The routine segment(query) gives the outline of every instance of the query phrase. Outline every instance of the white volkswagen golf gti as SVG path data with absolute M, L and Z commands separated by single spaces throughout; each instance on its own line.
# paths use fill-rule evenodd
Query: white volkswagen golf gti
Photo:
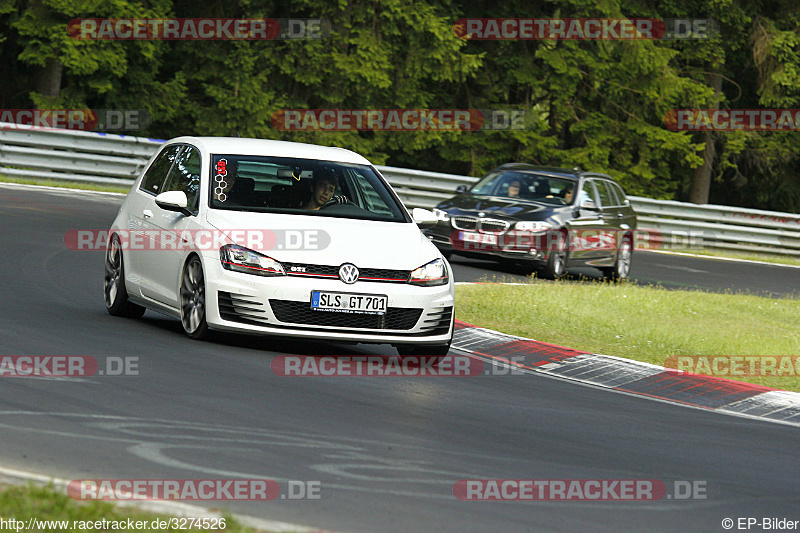
M 401 355 L 446 356 L 453 336 L 454 286 L 451 267 L 419 229 L 437 223 L 433 213 L 419 208 L 409 213 L 386 181 L 366 158 L 346 149 L 278 141 L 233 138 L 181 137 L 167 142 L 152 159 L 130 190 L 110 230 L 105 258 L 104 299 L 110 315 L 140 317 L 147 308 L 179 319 L 190 338 L 207 338 L 210 329 L 305 338 L 393 344 Z

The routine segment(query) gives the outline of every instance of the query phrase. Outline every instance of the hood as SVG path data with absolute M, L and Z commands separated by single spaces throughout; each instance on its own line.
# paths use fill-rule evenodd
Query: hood
M 207 222 L 216 229 L 222 231 L 234 242 L 242 246 L 248 247 L 247 237 L 248 231 L 264 235 L 264 247 L 256 250 L 278 261 L 315 264 L 338 265 L 349 262 L 360 268 L 379 268 L 412 270 L 437 258 L 441 255 L 414 223 L 404 223 L 338 218 L 322 216 L 232 211 L 209 209 L 206 215 Z
M 478 213 L 485 213 L 485 217 L 493 217 L 535 220 L 544 219 L 550 216 L 557 210 L 567 206 L 546 204 L 530 200 L 493 196 L 475 195 L 466 193 L 452 198 L 438 205 L 439 209 L 449 209 L 451 215 L 461 214 L 477 216 Z

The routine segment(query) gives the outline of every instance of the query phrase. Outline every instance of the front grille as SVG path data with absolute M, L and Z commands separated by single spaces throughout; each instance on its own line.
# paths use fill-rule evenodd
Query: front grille
M 480 218 L 469 216 L 455 216 L 451 218 L 453 227 L 457 229 L 473 231 L 496 232 L 502 232 L 507 230 L 510 226 L 510 222 L 498 219 L 484 218 Z
M 427 313 L 422 322 L 421 330 L 430 335 L 439 335 L 448 333 L 452 317 L 453 307 L 450 306 L 436 309 Z
M 410 271 L 403 270 L 381 269 L 363 268 L 365 269 L 360 269 L 359 280 L 379 281 L 400 282 L 407 282 L 410 275 Z
M 287 274 L 291 276 L 321 277 L 326 278 L 338 278 L 339 266 L 307 264 L 303 263 L 282 263 Z M 409 279 L 410 271 L 405 270 L 366 268 L 359 267 L 359 281 L 389 282 L 404 283 Z
M 468 216 L 455 216 L 451 218 L 452 222 L 454 228 L 464 230 L 477 230 L 477 218 Z
M 501 220 L 495 219 L 480 219 L 480 228 L 482 231 L 493 232 L 500 232 L 504 231 L 508 229 L 511 223 Z
M 292 275 L 316 277 L 338 277 L 339 266 L 320 265 L 301 263 L 289 263 L 283 262 L 282 264 L 287 275 Z
M 422 309 L 416 308 L 397 308 L 389 307 L 385 315 L 377 315 L 319 311 L 311 310 L 309 302 L 270 299 L 269 303 L 276 318 L 281 322 L 345 328 L 381 329 L 398 330 L 408 330 L 414 327 L 422 313 Z
M 256 301 L 254 296 L 242 295 L 220 291 L 218 294 L 218 305 L 221 318 L 232 321 L 251 324 L 260 324 L 268 321 L 263 303 Z

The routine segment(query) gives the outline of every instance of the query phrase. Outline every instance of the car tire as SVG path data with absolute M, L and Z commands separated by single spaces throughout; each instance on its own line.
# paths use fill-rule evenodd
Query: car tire
M 452 339 L 445 344 L 433 345 L 411 345 L 403 344 L 395 346 L 401 359 L 405 357 L 412 357 L 417 361 L 421 358 L 427 362 L 433 360 L 432 365 L 437 367 L 447 355 L 451 347 Z
M 548 253 L 547 261 L 541 271 L 542 278 L 554 280 L 560 279 L 564 274 L 566 270 L 567 258 L 567 251 L 568 249 L 566 236 L 561 234 L 556 248 Z
M 105 257 L 104 292 L 104 299 L 108 313 L 114 316 L 132 318 L 140 318 L 146 311 L 145 307 L 133 303 L 129 301 L 125 283 L 125 277 L 123 255 L 118 235 L 113 235 L 107 246 Z
M 205 292 L 205 285 L 202 264 L 198 256 L 192 256 L 185 265 L 182 273 L 179 293 L 180 303 L 181 323 L 186 334 L 193 339 L 202 340 L 207 339 L 210 333 L 206 319 Z
M 628 239 L 624 239 L 620 244 L 615 260 L 614 267 L 601 269 L 606 280 L 617 282 L 628 278 L 630 273 L 630 268 L 633 250 L 630 242 Z

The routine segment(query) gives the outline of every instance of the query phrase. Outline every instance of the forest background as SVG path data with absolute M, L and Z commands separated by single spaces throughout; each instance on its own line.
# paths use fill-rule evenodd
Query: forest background
M 217 0 L 206 3 L 184 0 L 0 0 L 0 109 L 112 109 L 145 111 L 153 118 L 146 130 L 131 134 L 165 139 L 182 135 L 219 135 L 279 139 L 347 147 L 364 155 L 376 164 L 478 176 L 503 163 L 515 161 L 605 172 L 618 179 L 630 195 L 795 212 L 800 212 L 800 131 L 670 131 L 664 120 L 672 109 L 800 109 L 800 8 L 795 0 L 675 0 L 671 1 L 599 0 L 478 0 L 472 1 L 422 0 Z M 67 22 L 84 17 L 123 18 L 310 18 L 328 20 L 331 32 L 320 39 L 272 40 L 81 40 L 67 34 Z M 453 27 L 458 19 L 491 17 L 713 19 L 719 30 L 702 39 L 622 40 L 469 40 L 458 37 Z M 270 118 L 281 109 L 525 109 L 525 128 L 497 131 L 283 131 L 272 126 Z

